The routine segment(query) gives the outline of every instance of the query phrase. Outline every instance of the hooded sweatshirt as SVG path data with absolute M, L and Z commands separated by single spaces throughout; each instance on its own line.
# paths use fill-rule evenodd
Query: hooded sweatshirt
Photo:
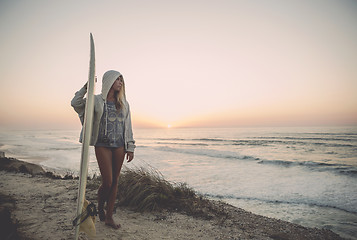
M 90 144 L 92 146 L 94 146 L 98 138 L 100 121 L 103 114 L 104 106 L 110 89 L 115 81 L 121 74 L 120 72 L 112 70 L 108 70 L 103 76 L 102 83 L 102 89 L 101 94 L 95 95 L 94 106 L 94 111 L 92 133 Z M 133 137 L 130 108 L 125 96 L 124 95 L 123 103 L 124 105 L 122 109 L 124 117 L 124 147 L 127 152 L 134 152 L 135 147 L 135 141 Z M 83 126 L 85 109 L 86 100 L 84 97 L 87 91 L 87 85 L 84 85 L 80 90 L 76 92 L 74 97 L 71 102 L 71 104 L 75 111 L 77 112 Z M 80 142 L 82 142 L 82 137 L 83 127 L 82 129 L 80 137 Z

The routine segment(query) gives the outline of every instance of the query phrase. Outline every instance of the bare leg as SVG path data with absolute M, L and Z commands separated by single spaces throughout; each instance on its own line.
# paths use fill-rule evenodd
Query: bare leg
M 99 217 L 101 221 L 104 221 L 105 219 L 104 205 L 107 201 L 109 196 L 112 184 L 112 152 L 109 148 L 101 147 L 95 147 L 95 151 L 97 160 L 100 170 L 102 178 L 102 183 L 98 190 L 98 207 Z
M 113 214 L 114 206 L 117 195 L 118 183 L 119 176 L 123 163 L 125 155 L 125 152 L 124 147 L 120 147 L 122 148 L 116 148 L 112 150 L 112 184 L 108 198 L 107 207 L 107 212 L 105 220 L 106 225 L 108 225 L 116 229 L 120 228 L 120 224 L 116 224 L 112 216 Z

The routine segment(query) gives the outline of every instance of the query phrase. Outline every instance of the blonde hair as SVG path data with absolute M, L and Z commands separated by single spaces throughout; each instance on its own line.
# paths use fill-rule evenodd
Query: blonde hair
M 119 92 L 115 92 L 115 104 L 116 108 L 118 111 L 123 109 L 124 105 L 125 97 L 126 99 L 125 92 L 125 86 L 124 79 L 122 75 L 121 75 L 117 78 L 122 81 L 122 86 Z

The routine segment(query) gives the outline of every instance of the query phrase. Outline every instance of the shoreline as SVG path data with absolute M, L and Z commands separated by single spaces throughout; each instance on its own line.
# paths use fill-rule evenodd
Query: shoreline
M 97 239 L 344 239 L 335 233 L 326 229 L 308 228 L 295 224 L 254 214 L 222 202 L 208 200 L 212 207 L 204 209 L 206 217 L 190 216 L 185 213 L 167 210 L 137 212 L 128 207 L 119 206 L 113 217 L 123 226 L 118 230 L 113 230 L 107 227 L 96 218 Z M 7 202 L 1 201 L 1 209 L 8 209 L 11 219 L 16 225 L 17 233 L 25 239 L 72 239 L 74 231 L 71 225 L 75 211 L 78 180 L 69 177 L 61 178 L 43 170 L 40 166 L 15 159 L 1 157 L 0 162 L 0 170 L 1 200 L 7 196 L 11 199 Z M 96 190 L 87 187 L 86 198 L 96 204 Z M 81 239 L 86 239 L 85 235 L 81 235 Z

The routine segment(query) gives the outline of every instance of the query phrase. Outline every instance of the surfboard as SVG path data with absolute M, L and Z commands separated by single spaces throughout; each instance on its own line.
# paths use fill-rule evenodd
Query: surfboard
M 87 97 L 85 109 L 85 112 L 82 135 L 82 145 L 81 158 L 80 169 L 79 184 L 77 200 L 77 211 L 76 213 L 78 217 L 82 213 L 85 196 L 86 187 L 88 171 L 89 153 L 89 149 L 90 141 L 92 133 L 92 124 L 94 112 L 94 100 L 95 78 L 95 50 L 93 36 L 90 32 L 90 50 L 89 73 L 87 87 Z M 75 227 L 75 239 L 77 240 L 79 236 L 79 227 L 78 223 Z

